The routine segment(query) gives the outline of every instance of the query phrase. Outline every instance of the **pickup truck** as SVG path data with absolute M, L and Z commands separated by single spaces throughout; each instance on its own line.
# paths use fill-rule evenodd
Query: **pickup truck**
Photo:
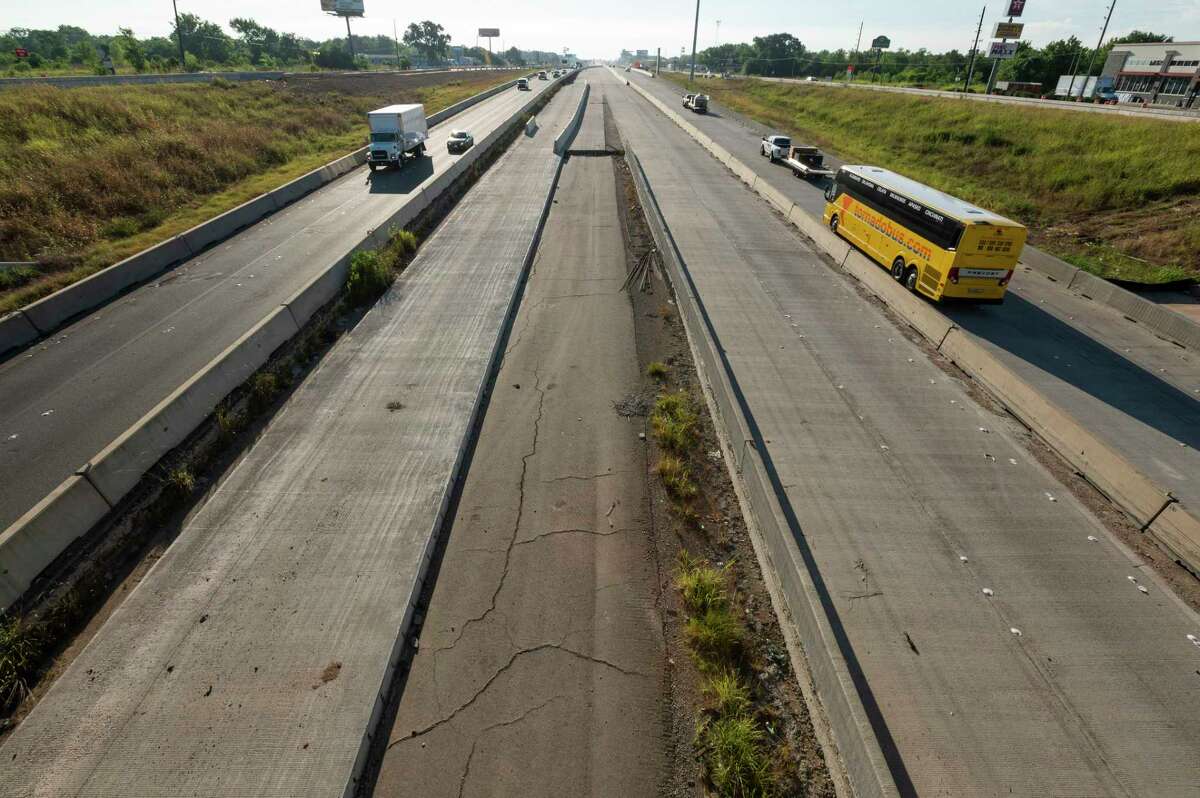
M 682 106 L 691 110 L 696 113 L 706 113 L 708 106 L 708 96 L 703 94 L 693 94 L 689 93 L 682 96 Z
M 790 137 L 778 135 L 763 136 L 760 146 L 760 154 L 764 157 L 768 157 L 773 164 L 787 157 L 790 151 L 791 145 Z
M 817 177 L 830 177 L 834 175 L 834 171 L 825 167 L 823 154 L 816 146 L 802 145 L 792 145 L 788 153 L 788 157 L 784 159 L 784 163 L 789 166 L 796 178 L 805 179 Z
M 389 106 L 369 112 L 370 141 L 367 162 L 371 172 L 379 166 L 402 169 L 406 159 L 424 155 L 428 129 L 423 104 L 402 104 Z

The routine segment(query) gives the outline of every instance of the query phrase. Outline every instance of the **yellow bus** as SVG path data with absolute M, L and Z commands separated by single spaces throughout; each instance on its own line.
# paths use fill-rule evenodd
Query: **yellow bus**
M 890 271 L 893 277 L 912 291 L 938 301 L 948 297 L 995 304 L 1002 301 L 1025 243 L 1028 231 L 1021 224 L 984 210 L 962 200 L 885 169 L 863 165 L 841 167 L 826 194 L 824 221 L 834 231 Z

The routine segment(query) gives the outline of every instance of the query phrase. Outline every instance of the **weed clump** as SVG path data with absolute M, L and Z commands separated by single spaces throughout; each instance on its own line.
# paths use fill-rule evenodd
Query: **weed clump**
M 19 617 L 10 617 L 0 612 L 0 708 L 6 709 L 19 703 L 29 692 L 28 684 L 44 655 L 45 644 L 43 628 L 37 624 L 30 623 Z
M 391 283 L 392 279 L 391 269 L 378 251 L 359 251 L 352 256 L 346 285 L 349 301 L 356 306 L 362 306 L 372 302 L 384 293 Z
M 680 459 L 671 455 L 664 455 L 659 461 L 656 469 L 663 481 L 665 487 L 670 495 L 678 500 L 685 501 L 694 497 L 698 492 L 698 486 L 692 481 L 690 468 Z
M 196 484 L 195 476 L 187 466 L 182 465 L 174 468 L 168 473 L 166 483 L 172 493 L 181 498 L 189 495 L 195 490 Z
M 669 369 L 663 362 L 655 361 L 648 364 L 647 369 L 647 376 L 657 380 L 664 380 L 669 374 Z
M 697 733 L 697 745 L 706 763 L 709 777 L 720 796 L 755 798 L 775 795 L 774 782 L 765 748 L 765 734 L 756 719 L 744 712 L 730 715 L 718 714 L 702 723 Z
M 697 439 L 697 426 L 700 418 L 693 408 L 689 397 L 685 391 L 659 395 L 650 418 L 652 431 L 658 443 L 666 449 L 676 453 L 685 453 L 694 447 Z
M 259 372 L 252 378 L 250 386 L 250 404 L 253 412 L 259 413 L 271 404 L 278 392 L 279 385 L 277 376 L 271 372 Z

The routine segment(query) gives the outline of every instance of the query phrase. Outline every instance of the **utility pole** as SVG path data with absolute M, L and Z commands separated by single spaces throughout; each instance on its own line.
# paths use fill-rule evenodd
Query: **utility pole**
M 1073 97 L 1073 88 L 1075 84 L 1076 72 L 1081 51 L 1082 43 L 1077 50 L 1072 60 L 1069 72 L 1071 76 L 1068 91 L 1067 98 L 1070 99 Z
M 696 52 L 698 29 L 698 23 L 700 4 L 700 0 L 697 0 L 694 23 L 692 55 L 691 61 L 689 83 L 694 83 L 695 72 Z
M 396 56 L 396 65 L 398 71 L 401 67 L 401 57 L 398 39 L 396 20 L 393 18 L 393 34 Z
M 964 93 L 969 93 L 970 89 L 970 85 L 973 78 L 974 67 L 978 49 L 979 41 L 986 12 L 986 5 L 982 9 L 973 47 L 971 51 L 971 56 L 968 70 L 964 86 Z
M 180 57 L 180 71 L 186 71 L 185 49 L 182 30 L 180 24 L 176 0 L 172 0 L 173 6 Z
M 851 69 L 848 69 L 847 74 L 847 83 L 851 81 L 853 72 L 855 71 L 856 65 L 855 64 L 861 43 L 862 33 L 865 23 L 865 19 L 860 21 L 860 26 L 856 43 L 851 59 Z
M 1082 100 L 1082 94 L 1086 94 L 1090 100 L 1095 95 L 1096 85 L 1094 84 L 1091 92 L 1087 92 L 1087 85 L 1096 56 L 1102 47 L 1104 38 L 1108 28 L 1115 5 L 1116 0 L 1111 0 L 1097 46 L 1093 52 L 1089 61 L 1088 69 L 1085 74 L 1085 81 L 1081 96 Z
M 349 15 L 344 16 L 346 24 L 349 53 L 353 65 L 356 61 L 353 43 L 349 19 L 350 19 Z

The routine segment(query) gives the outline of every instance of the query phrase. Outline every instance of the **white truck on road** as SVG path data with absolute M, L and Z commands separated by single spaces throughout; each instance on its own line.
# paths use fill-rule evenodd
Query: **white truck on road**
M 399 104 L 369 112 L 370 140 L 367 163 L 372 172 L 378 167 L 402 168 L 406 159 L 420 156 L 425 153 L 425 142 L 429 135 L 423 104 Z

